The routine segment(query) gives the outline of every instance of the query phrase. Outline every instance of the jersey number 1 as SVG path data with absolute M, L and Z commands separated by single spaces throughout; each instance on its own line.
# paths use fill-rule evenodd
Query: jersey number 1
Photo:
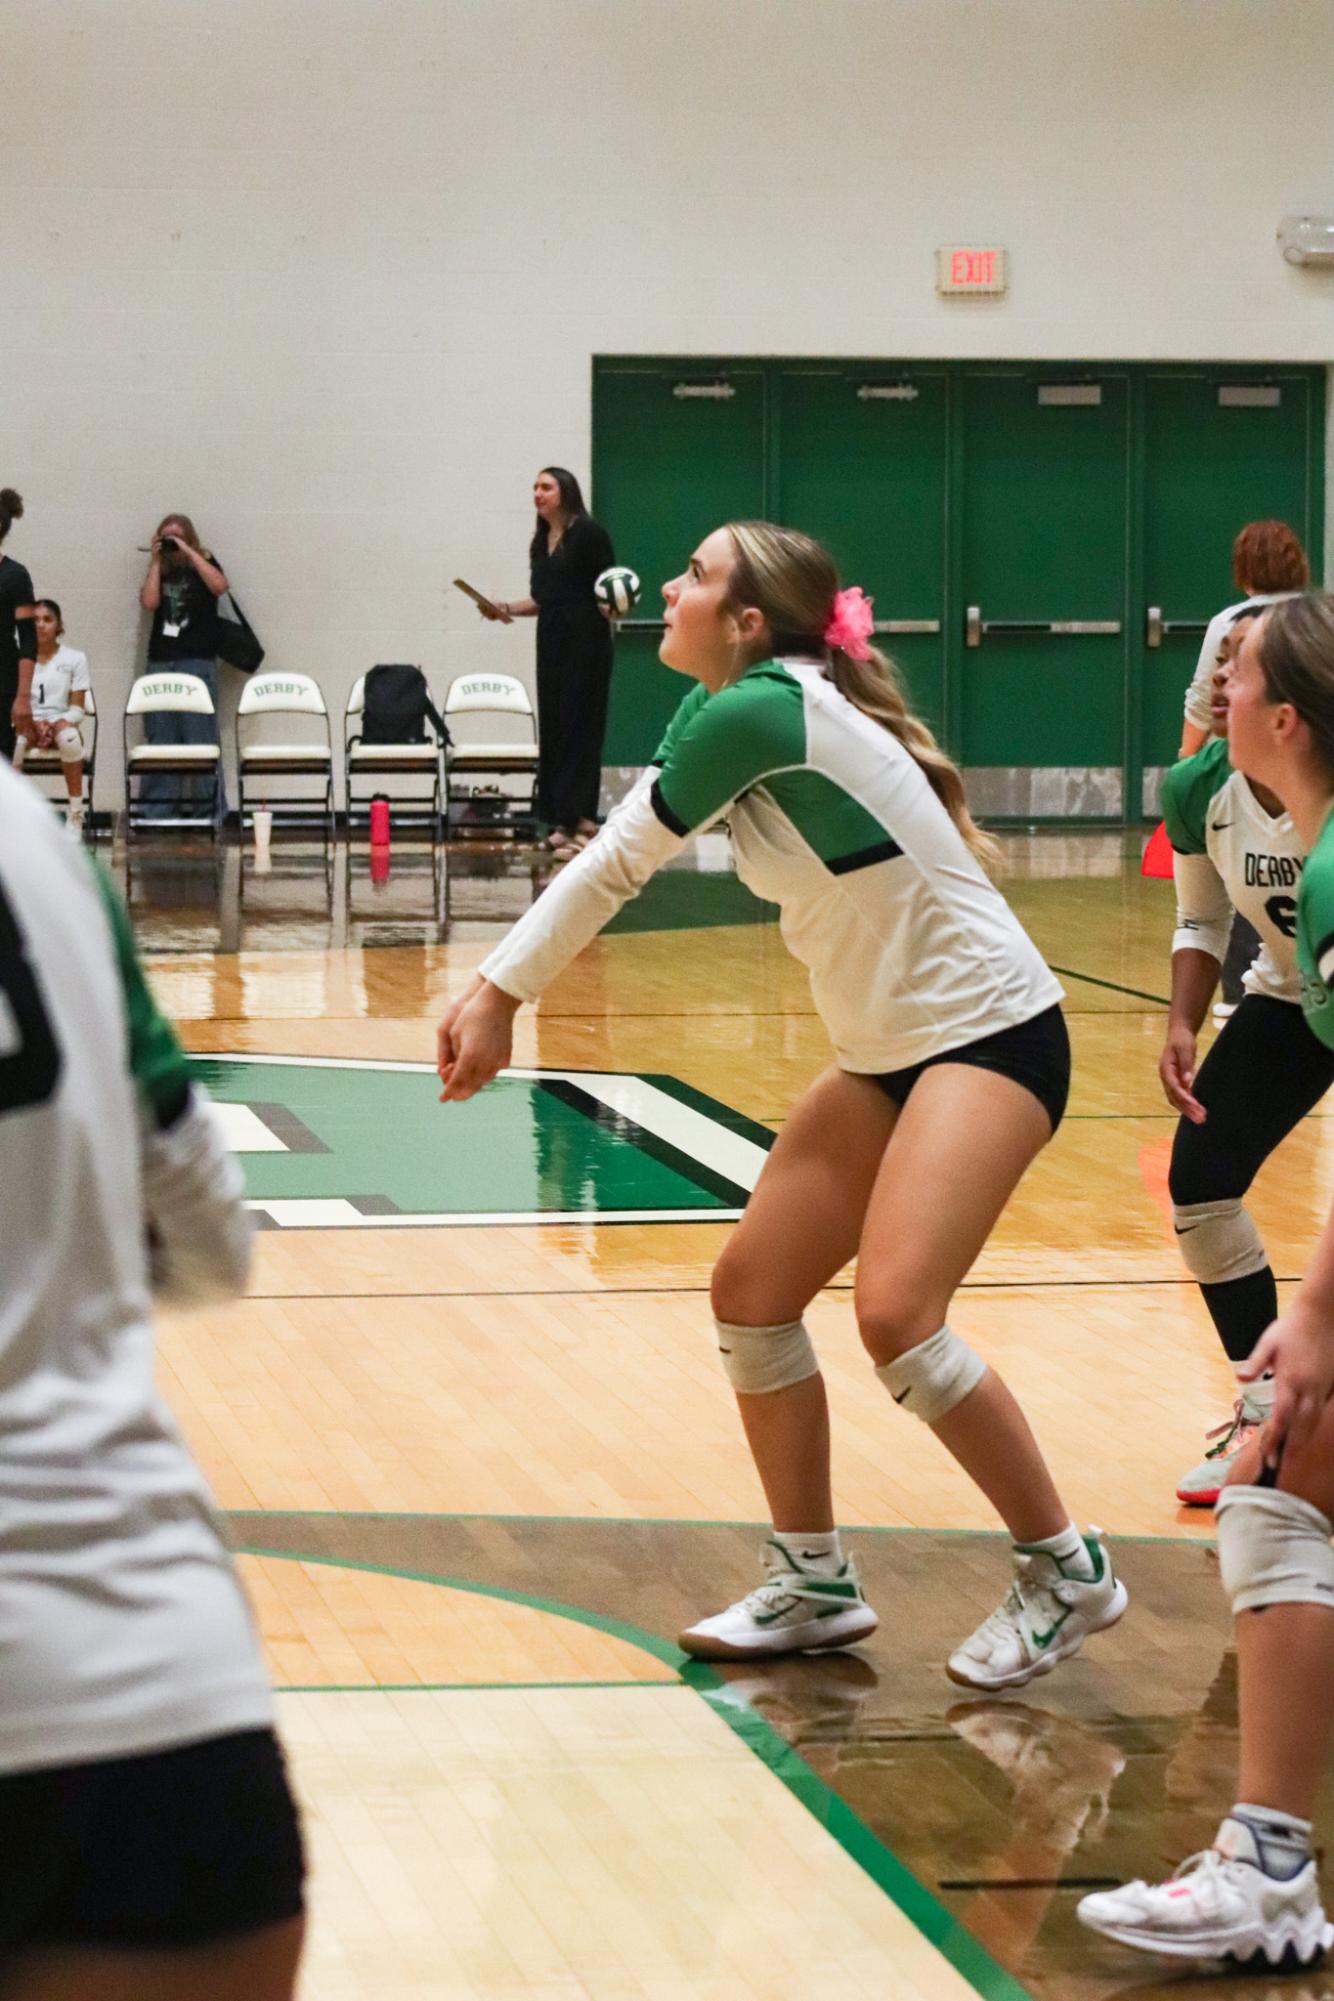
M 0 885 L 0 1116 L 45 1103 L 55 1091 L 61 1068 L 61 1056 L 24 939 L 4 891 Z

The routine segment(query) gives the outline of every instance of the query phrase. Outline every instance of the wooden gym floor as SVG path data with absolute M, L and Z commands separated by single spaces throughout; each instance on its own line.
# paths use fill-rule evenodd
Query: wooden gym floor
M 440 1108 L 430 1073 L 436 1015 L 544 879 L 534 857 L 474 852 L 440 867 L 396 848 L 388 883 L 371 884 L 362 853 L 280 849 L 262 878 L 236 854 L 137 851 L 128 888 L 156 988 L 223 1104 L 263 1224 L 252 1296 L 238 1306 L 163 1325 L 163 1384 L 231 1520 L 257 1606 L 308 1821 L 315 1919 L 303 1993 L 322 2001 L 487 1997 L 546 2001 L 824 2001 L 843 1996 L 1101 2001 L 1111 1995 L 1331 2001 L 1334 1977 L 1182 1979 L 1081 1932 L 1072 1914 L 1081 1889 L 1160 1869 L 1208 1841 L 1229 1794 L 1237 1740 L 1234 1665 L 1206 1514 L 1178 1510 L 1172 1490 L 1230 1404 L 1230 1376 L 1173 1244 L 1165 1186 L 1173 1125 L 1155 1080 L 1172 926 L 1171 886 L 1139 879 L 1137 840 L 1088 833 L 1011 839 L 1008 894 L 1065 983 L 1076 1062 L 1071 1112 L 968 1281 L 952 1318 L 1022 1397 L 1077 1518 L 1110 1528 L 1133 1601 L 1124 1624 L 1020 1699 L 960 1701 L 940 1662 L 1004 1590 L 1007 1551 L 986 1508 L 929 1436 L 879 1396 L 855 1336 L 846 1273 L 813 1307 L 834 1412 L 836 1497 L 883 1624 L 857 1653 L 718 1673 L 687 1666 L 672 1636 L 753 1584 L 763 1509 L 712 1345 L 707 1274 L 768 1142 L 827 1053 L 800 971 L 716 851 L 659 879 L 519 1022 L 514 1074 L 467 1108 Z M 1261 1176 L 1253 1206 L 1282 1280 L 1299 1274 L 1332 1191 L 1330 1114 L 1320 1107 Z

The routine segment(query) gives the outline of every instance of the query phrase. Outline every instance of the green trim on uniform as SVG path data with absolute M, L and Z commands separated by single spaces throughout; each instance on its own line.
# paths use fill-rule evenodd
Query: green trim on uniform
M 796 830 L 821 860 L 829 864 L 879 848 L 886 841 L 885 825 L 833 780 L 810 768 L 782 773 L 767 782 L 765 788 Z
M 90 857 L 90 867 L 111 928 L 125 1001 L 129 1033 L 129 1065 L 138 1088 L 157 1117 L 170 1114 L 177 1109 L 192 1080 L 192 1069 L 175 1033 L 155 1002 L 139 961 L 128 912 L 108 872 L 98 860 Z
M 673 821 L 689 832 L 705 825 L 740 795 L 776 773 L 802 767 L 808 757 L 804 689 L 780 663 L 766 662 L 751 668 L 738 681 L 709 696 L 684 719 L 679 711 L 665 741 L 667 753 L 656 789 Z
M 1175 852 L 1190 855 L 1206 854 L 1207 811 L 1212 800 L 1233 775 L 1226 738 L 1214 738 L 1192 756 L 1180 761 L 1167 772 L 1162 783 L 1161 808 L 1169 840 Z
M 1326 819 L 1303 869 L 1297 896 L 1297 962 L 1302 981 L 1302 1006 L 1307 1025 L 1324 1045 L 1334 1049 L 1334 809 Z

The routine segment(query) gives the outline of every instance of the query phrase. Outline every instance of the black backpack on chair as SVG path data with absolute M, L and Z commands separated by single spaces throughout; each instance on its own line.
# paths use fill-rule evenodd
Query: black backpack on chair
M 422 670 L 414 664 L 377 664 L 365 676 L 361 738 L 364 744 L 396 744 L 425 742 L 425 723 L 429 717 L 443 745 L 451 742 L 449 731 L 433 702 Z

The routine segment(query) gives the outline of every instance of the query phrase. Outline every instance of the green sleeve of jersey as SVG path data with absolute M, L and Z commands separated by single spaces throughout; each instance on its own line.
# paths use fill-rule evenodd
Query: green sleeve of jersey
M 803 766 L 807 753 L 803 690 L 782 668 L 751 670 L 742 680 L 714 694 L 689 717 L 673 741 L 653 794 L 655 810 L 666 825 L 683 836 L 712 821 L 730 802 L 771 774 Z
M 1322 1043 L 1334 1049 L 1334 852 L 1328 824 L 1304 866 L 1298 896 L 1298 957 L 1303 979 L 1303 1006 L 1307 1024 Z
M 1197 754 L 1179 762 L 1166 773 L 1162 785 L 1161 805 L 1169 840 L 1174 850 L 1184 854 L 1202 854 L 1206 852 L 1206 829 L 1208 808 L 1212 799 L 1232 775 L 1225 737 L 1209 741 Z
M 677 740 L 708 698 L 709 690 L 701 683 L 697 683 L 680 702 L 650 763 L 659 767 L 665 766 L 669 760 Z
M 104 867 L 94 859 L 91 865 L 112 931 L 128 1016 L 130 1065 L 136 1083 L 160 1124 L 169 1123 L 179 1110 L 191 1083 L 191 1068 L 174 1031 L 154 1000 L 139 960 L 126 908 Z

